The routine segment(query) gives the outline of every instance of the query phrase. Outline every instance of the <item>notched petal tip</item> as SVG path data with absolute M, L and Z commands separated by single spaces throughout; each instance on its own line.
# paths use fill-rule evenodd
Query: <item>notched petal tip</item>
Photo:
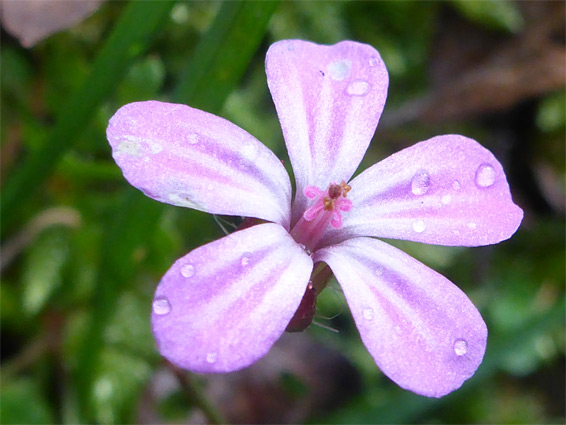
M 299 40 L 284 40 L 274 44 L 269 48 L 266 59 L 266 70 L 268 83 L 279 117 L 297 183 L 297 192 L 302 193 L 304 187 L 311 185 L 325 187 L 332 181 L 348 181 L 358 166 L 372 138 L 385 103 L 388 85 L 388 74 L 380 55 L 372 46 L 352 41 L 344 41 L 330 46 Z M 298 216 L 306 209 L 300 200 L 295 202 Z

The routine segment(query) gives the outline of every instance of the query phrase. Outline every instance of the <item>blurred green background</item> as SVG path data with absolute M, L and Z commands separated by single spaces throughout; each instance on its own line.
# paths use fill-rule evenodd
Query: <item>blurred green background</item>
M 342 423 L 564 423 L 565 417 L 565 54 L 564 2 L 442 1 L 356 2 L 216 2 L 94 2 L 90 16 L 58 25 L 63 30 L 35 41 L 29 31 L 53 28 L 73 13 L 68 9 L 42 11 L 36 21 L 15 12 L 11 1 L 2 3 L 1 78 L 2 275 L 1 282 L 1 354 L 0 422 L 7 424 L 40 423 Z M 336 282 L 320 296 L 317 323 L 302 334 L 286 334 L 267 357 L 243 372 L 205 377 L 172 369 L 157 354 L 150 328 L 151 297 L 158 281 L 174 260 L 195 247 L 223 236 L 220 229 L 209 214 L 156 203 L 129 186 L 113 161 L 104 133 L 109 118 L 125 102 L 154 99 L 184 103 L 221 115 L 249 131 L 283 159 L 287 156 L 264 73 L 265 52 L 273 41 L 298 37 L 329 45 L 347 38 L 371 44 L 379 50 L 390 72 L 389 97 L 382 120 L 360 170 L 413 143 L 444 133 L 459 133 L 472 137 L 494 152 L 506 170 L 515 202 L 526 211 L 522 226 L 511 240 L 487 248 L 448 248 L 392 241 L 451 280 L 466 292 L 484 316 L 490 332 L 486 356 L 476 375 L 457 391 L 437 401 L 403 391 L 381 374 L 362 344 Z M 53 2 L 66 9 L 71 3 Z

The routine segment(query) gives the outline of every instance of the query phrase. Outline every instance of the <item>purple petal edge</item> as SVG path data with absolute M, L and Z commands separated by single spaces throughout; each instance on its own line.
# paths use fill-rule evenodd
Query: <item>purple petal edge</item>
M 352 189 L 348 195 L 353 203 L 353 209 L 344 215 L 344 227 L 336 231 L 330 231 L 324 242 L 329 244 L 357 236 L 368 236 L 408 240 L 432 244 L 455 246 L 480 246 L 498 243 L 511 237 L 520 225 L 524 213 L 513 201 L 503 168 L 492 153 L 473 140 L 459 135 L 443 135 L 421 142 L 392 155 L 364 171 L 350 182 Z
M 391 379 L 403 388 L 428 397 L 441 397 L 455 390 L 474 374 L 482 361 L 487 341 L 487 328 L 480 314 L 464 293 L 447 279 L 396 248 L 373 238 L 356 238 L 320 250 L 315 255 L 314 261 L 324 261 L 330 266 L 342 288 L 363 342 L 381 370 Z
M 266 223 L 233 233 L 221 239 L 195 249 L 175 262 L 162 279 L 155 293 L 153 304 L 152 327 L 160 353 L 174 364 L 182 368 L 201 373 L 221 373 L 234 371 L 248 366 L 266 354 L 285 329 L 296 310 L 306 289 L 313 264 L 311 259 L 279 224 Z
M 297 183 L 297 193 L 302 194 L 305 186 L 314 185 L 323 190 L 331 183 L 349 180 L 359 164 L 372 138 L 385 103 L 388 85 L 388 76 L 386 68 L 379 54 L 372 46 L 352 41 L 344 41 L 331 46 L 322 45 L 300 40 L 282 40 L 271 45 L 266 56 L 266 71 L 269 88 L 275 104 Z M 294 208 L 294 221 L 305 209 L 306 199 L 298 195 Z
M 288 228 L 290 221 L 291 188 L 288 174 L 279 160 L 270 150 L 245 131 L 228 121 L 214 115 L 183 105 L 153 101 L 130 103 L 119 109 L 109 122 L 107 136 L 113 150 L 113 156 L 128 181 L 148 196 L 165 203 L 192 208 L 215 214 L 238 215 L 258 218 L 275 222 Z

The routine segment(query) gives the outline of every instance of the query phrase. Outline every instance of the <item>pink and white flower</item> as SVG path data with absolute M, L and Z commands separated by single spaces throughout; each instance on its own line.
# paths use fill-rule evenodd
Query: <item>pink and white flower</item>
M 202 373 L 232 372 L 248 366 L 266 354 L 288 326 L 310 285 L 312 271 L 320 263 L 327 264 L 340 284 L 364 344 L 382 371 L 401 387 L 425 396 L 440 397 L 460 387 L 476 370 L 483 359 L 488 331 L 477 309 L 460 289 L 436 272 L 376 237 L 399 239 L 449 246 L 483 246 L 506 240 L 517 230 L 524 213 L 513 202 L 502 166 L 490 152 L 471 139 L 457 135 L 440 135 L 398 152 L 351 179 L 369 145 L 385 103 L 389 77 L 379 53 L 371 46 L 347 40 L 329 47 L 298 40 L 284 40 L 271 45 L 266 58 L 267 81 L 279 116 L 297 186 L 293 200 L 290 178 L 274 153 L 241 128 L 215 115 L 183 105 L 151 101 L 126 104 L 111 118 L 107 132 L 114 158 L 128 181 L 148 196 L 162 202 L 217 214 L 251 217 L 262 222 L 195 249 L 176 261 L 159 283 L 153 303 L 152 326 L 160 353 L 179 367 Z

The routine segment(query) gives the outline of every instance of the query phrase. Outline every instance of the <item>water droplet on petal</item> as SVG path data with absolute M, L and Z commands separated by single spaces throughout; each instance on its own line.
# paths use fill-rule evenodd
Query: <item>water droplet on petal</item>
M 374 67 L 378 65 L 379 61 L 380 60 L 376 57 L 371 57 L 369 60 L 369 65 L 372 67 Z
M 370 85 L 366 81 L 358 80 L 357 80 L 352 82 L 347 86 L 346 91 L 349 95 L 359 96 L 363 96 L 367 94 L 369 91 Z
M 218 356 L 216 352 L 209 352 L 206 356 L 206 361 L 211 364 L 215 363 L 217 359 Z
M 142 153 L 141 154 L 141 149 L 139 145 L 136 140 L 132 140 L 129 136 L 127 139 L 128 140 L 120 141 L 116 149 L 118 153 L 130 155 L 136 157 L 140 157 Z
M 164 315 L 168 314 L 171 310 L 171 306 L 167 298 L 163 297 L 158 297 L 156 298 L 155 298 L 152 305 L 153 311 L 156 315 Z
M 189 278 L 193 276 L 194 276 L 195 273 L 194 266 L 190 264 L 186 264 L 188 265 L 184 265 L 181 269 L 181 273 L 184 277 Z
M 343 80 L 347 77 L 350 72 L 351 66 L 351 61 L 346 59 L 342 60 L 338 60 L 334 61 L 329 65 L 327 69 L 329 74 L 333 80 L 339 81 Z
M 242 267 L 245 267 L 249 265 L 252 254 L 248 252 L 247 252 L 243 254 L 243 255 L 240 262 Z
M 455 354 L 459 356 L 463 356 L 467 354 L 468 349 L 468 345 L 466 341 L 463 339 L 457 339 L 454 343 L 453 347 Z
M 411 192 L 415 195 L 419 196 L 425 194 L 429 190 L 431 183 L 430 176 L 426 170 L 420 170 L 416 172 L 411 181 Z
M 456 180 L 452 183 L 452 188 L 457 191 L 460 190 L 461 186 L 460 182 Z
M 491 186 L 495 183 L 496 173 L 495 169 L 489 164 L 484 163 L 479 166 L 476 172 L 475 181 L 477 186 L 481 188 L 486 188 Z
M 412 227 L 415 232 L 420 233 L 424 232 L 426 228 L 426 225 L 424 221 L 422 220 L 418 220 L 414 222 L 413 221 Z
M 190 133 L 187 139 L 188 143 L 193 145 L 198 143 L 199 142 L 199 138 L 198 134 L 194 133 Z
M 369 308 L 365 308 L 363 311 L 363 316 L 366 320 L 370 321 L 373 320 L 374 316 L 374 312 L 373 309 Z
M 442 196 L 441 201 L 442 204 L 447 205 L 451 202 L 452 198 L 450 194 L 447 194 Z

